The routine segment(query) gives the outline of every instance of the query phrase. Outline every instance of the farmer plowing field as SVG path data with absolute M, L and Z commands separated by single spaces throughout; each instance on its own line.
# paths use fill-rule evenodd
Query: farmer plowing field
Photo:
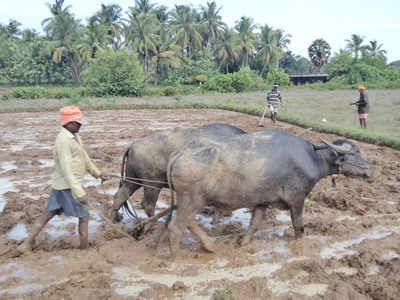
M 280 105 L 283 106 L 282 98 L 279 90 L 278 89 L 279 84 L 275 83 L 272 90 L 268 91 L 266 98 L 266 105 L 263 114 L 259 123 L 259 126 L 264 127 L 264 119 L 266 112 L 266 111 L 268 107 L 270 111 L 270 117 L 272 122 L 276 124 L 276 119 L 278 111 Z
M 52 182 L 52 190 L 45 210 L 35 223 L 30 234 L 18 248 L 19 253 L 23 253 L 32 251 L 34 240 L 46 224 L 56 215 L 63 213 L 68 216 L 79 217 L 79 227 L 80 249 L 86 249 L 88 246 L 88 231 L 89 213 L 87 208 L 88 202 L 88 198 L 82 184 L 85 174 L 89 173 L 96 178 L 100 178 L 103 182 L 108 179 L 108 175 L 100 171 L 90 159 L 87 153 L 83 147 L 81 139 L 78 133 L 81 127 L 82 113 L 78 106 L 68 106 L 60 109 L 60 115 L 62 128 L 56 139 L 53 154 L 55 165 Z

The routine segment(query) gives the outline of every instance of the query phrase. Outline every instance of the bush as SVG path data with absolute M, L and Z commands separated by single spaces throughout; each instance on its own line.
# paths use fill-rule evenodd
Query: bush
M 166 96 L 170 96 L 175 95 L 181 92 L 182 91 L 181 87 L 177 86 L 165 86 L 167 87 L 163 87 L 161 91 L 161 95 Z
M 207 90 L 216 91 L 224 93 L 225 92 L 234 92 L 235 90 L 232 85 L 232 74 L 220 74 L 215 76 L 210 79 L 203 85 L 203 89 Z
M 64 98 L 71 98 L 71 96 L 74 92 L 75 91 L 71 88 L 61 88 L 59 89 L 49 90 L 48 94 L 49 98 L 61 99 Z
M 252 89 L 251 88 L 253 83 L 253 78 L 252 72 L 249 67 L 247 67 L 239 70 L 239 71 L 232 74 L 232 85 L 236 92 L 241 92 Z
M 35 86 L 33 87 L 18 87 L 14 88 L 12 92 L 12 96 L 15 98 L 24 99 L 33 99 L 44 98 L 48 97 L 49 93 L 48 93 L 47 89 L 44 88 L 39 86 Z
M 290 77 L 282 70 L 272 70 L 267 74 L 266 79 L 267 85 L 272 85 L 273 83 L 277 83 L 282 86 L 289 86 L 290 84 Z
M 88 68 L 84 74 L 84 86 L 88 88 L 89 94 L 96 96 L 116 95 L 121 96 L 139 96 L 143 93 L 145 85 L 145 74 L 142 67 L 134 53 L 124 49 L 115 51 L 111 49 L 106 49 L 99 52 L 96 58 L 92 60 Z
M 5 101 L 10 99 L 12 95 L 10 94 L 12 93 L 6 92 L 1 95 L 1 100 L 5 100 Z

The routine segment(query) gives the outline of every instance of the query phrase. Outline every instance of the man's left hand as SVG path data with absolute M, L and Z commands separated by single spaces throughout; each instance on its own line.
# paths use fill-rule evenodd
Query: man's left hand
M 101 181 L 102 183 L 110 179 L 110 178 L 109 174 L 105 173 L 102 173 L 100 176 Z

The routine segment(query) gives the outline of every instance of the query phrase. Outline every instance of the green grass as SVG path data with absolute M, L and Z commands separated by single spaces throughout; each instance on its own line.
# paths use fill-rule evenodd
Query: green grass
M 337 134 L 346 137 L 379 145 L 400 149 L 400 90 L 376 90 L 368 91 L 371 104 L 371 110 L 368 120 L 368 129 L 361 129 L 358 123 L 358 116 L 354 108 L 347 105 L 358 99 L 358 92 L 354 90 L 324 91 L 318 91 L 302 88 L 289 88 L 281 90 L 285 105 L 278 113 L 278 119 L 306 128 L 310 127 L 317 131 Z M 109 109 L 148 109 L 201 108 L 221 109 L 245 113 L 257 116 L 262 114 L 264 107 L 265 92 L 249 92 L 248 93 L 232 94 L 209 93 L 202 95 L 196 94 L 165 97 L 157 96 L 150 96 L 135 98 L 114 97 L 110 98 L 82 98 L 78 96 L 71 99 L 56 99 L 12 100 L 0 101 L 0 112 L 45 111 L 54 111 L 65 105 L 74 104 L 80 105 L 84 109 L 98 110 Z

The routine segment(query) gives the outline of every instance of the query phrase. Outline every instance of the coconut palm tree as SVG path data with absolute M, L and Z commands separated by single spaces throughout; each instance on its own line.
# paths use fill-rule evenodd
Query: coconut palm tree
M 65 58 L 71 69 L 72 78 L 79 84 L 82 82 L 81 73 L 86 65 L 90 56 L 90 54 L 85 47 L 82 47 L 83 28 L 80 24 L 79 20 L 77 20 L 69 13 L 65 14 L 63 13 L 56 16 L 47 26 L 48 29 L 51 34 L 52 39 L 49 43 L 49 47 L 52 48 L 53 60 L 58 63 Z
M 175 7 L 171 14 L 171 19 L 170 23 L 171 27 L 171 32 L 176 43 L 181 46 L 182 52 L 186 54 L 187 57 L 192 57 L 193 51 L 201 48 L 202 39 L 201 35 L 198 30 L 198 23 L 196 23 L 198 16 L 196 11 L 185 5 L 175 5 Z
M 257 27 L 257 25 L 253 23 L 253 21 L 251 18 L 242 16 L 240 21 L 236 22 L 235 29 L 238 33 L 239 37 L 239 44 L 241 49 L 241 53 L 242 67 L 248 66 L 249 56 L 252 53 L 256 46 L 256 39 L 254 31 Z
M 285 50 L 287 50 L 287 47 L 288 45 L 291 41 L 291 37 L 293 37 L 289 34 L 287 34 L 281 29 L 277 29 L 275 30 L 276 38 L 276 42 L 277 42 L 276 46 L 278 50 L 278 56 L 277 67 L 277 69 L 279 65 L 279 61 L 284 54 Z
M 344 40 L 347 42 L 346 49 L 347 49 L 353 54 L 355 59 L 358 59 L 359 55 L 359 54 L 363 52 L 365 48 L 366 47 L 362 45 L 364 38 L 356 34 L 352 34 L 351 39 L 347 40 L 349 39 Z
M 98 50 L 104 48 L 106 45 L 107 35 L 108 31 L 106 26 L 103 24 L 98 22 L 97 16 L 93 16 L 88 19 L 88 24 L 84 30 L 84 37 L 83 41 L 86 46 L 91 58 L 95 58 Z
M 375 40 L 369 42 L 370 44 L 365 47 L 365 55 L 374 58 L 380 58 L 384 60 L 386 60 L 386 57 L 387 51 L 382 49 L 383 44 L 378 45 L 377 41 Z
M 152 4 L 151 5 L 150 0 L 135 0 L 135 6 L 134 8 L 130 7 L 129 8 L 131 11 L 131 13 L 141 14 L 148 15 L 152 13 L 156 5 L 157 4 Z
M 311 61 L 315 66 L 317 68 L 317 72 L 319 73 L 321 69 L 322 66 L 327 63 L 331 53 L 331 48 L 329 44 L 323 39 L 315 39 L 309 47 L 308 50 L 309 57 Z
M 180 51 L 180 47 L 176 44 L 172 42 L 169 36 L 167 31 L 162 30 L 160 35 L 160 39 L 159 43 L 156 47 L 156 51 L 152 58 L 152 62 L 156 65 L 155 70 L 156 74 L 155 78 L 155 84 L 157 85 L 159 77 L 164 78 L 168 76 L 168 72 L 170 68 L 176 68 L 181 65 L 182 57 L 179 56 Z
M 222 7 L 218 8 L 215 1 L 207 2 L 207 6 L 201 6 L 201 12 L 202 18 L 201 25 L 205 27 L 205 30 L 207 34 L 207 44 L 211 43 L 220 37 L 221 37 L 223 29 L 227 26 L 223 21 L 222 23 L 222 18 L 220 15 L 220 11 Z
M 52 15 L 52 17 L 47 18 L 42 21 L 41 24 L 43 28 L 44 26 L 45 31 L 48 24 L 52 22 L 57 16 L 64 14 L 69 14 L 69 10 L 71 7 L 71 5 L 69 5 L 64 8 L 63 9 L 64 1 L 65 0 L 55 0 L 55 2 L 53 5 L 49 3 L 46 3 L 47 7 L 49 8 L 50 12 Z
M 240 54 L 240 48 L 237 41 L 238 37 L 236 33 L 232 30 L 228 28 L 225 28 L 220 39 L 216 40 L 215 44 L 215 48 L 217 60 L 219 64 L 220 69 L 225 71 L 225 73 L 229 73 L 230 69 L 232 72 L 234 67 L 237 62 L 238 62 Z
M 279 41 L 279 37 L 278 32 L 271 27 L 266 25 L 261 28 L 260 38 L 260 42 L 257 51 L 256 58 L 259 60 L 262 67 L 260 71 L 260 75 L 264 75 L 269 69 L 276 68 L 278 62 L 280 57 L 279 54 L 280 48 L 278 47 Z
M 122 28 L 122 9 L 119 5 L 115 4 L 105 5 L 101 3 L 101 8 L 99 12 L 98 11 L 96 15 L 98 20 L 101 24 L 106 25 L 108 38 L 111 45 L 114 49 L 118 49 L 122 46 L 121 37 L 120 33 Z
M 159 29 L 157 20 L 154 15 L 137 14 L 137 10 L 134 8 L 130 8 L 130 13 L 128 14 L 129 20 L 129 25 L 128 33 L 126 37 L 126 42 L 129 44 L 138 52 L 139 56 L 143 61 L 144 66 L 144 70 L 148 77 L 149 71 L 149 63 L 153 54 L 157 52 L 157 46 L 160 42 L 160 38 L 158 34 Z

